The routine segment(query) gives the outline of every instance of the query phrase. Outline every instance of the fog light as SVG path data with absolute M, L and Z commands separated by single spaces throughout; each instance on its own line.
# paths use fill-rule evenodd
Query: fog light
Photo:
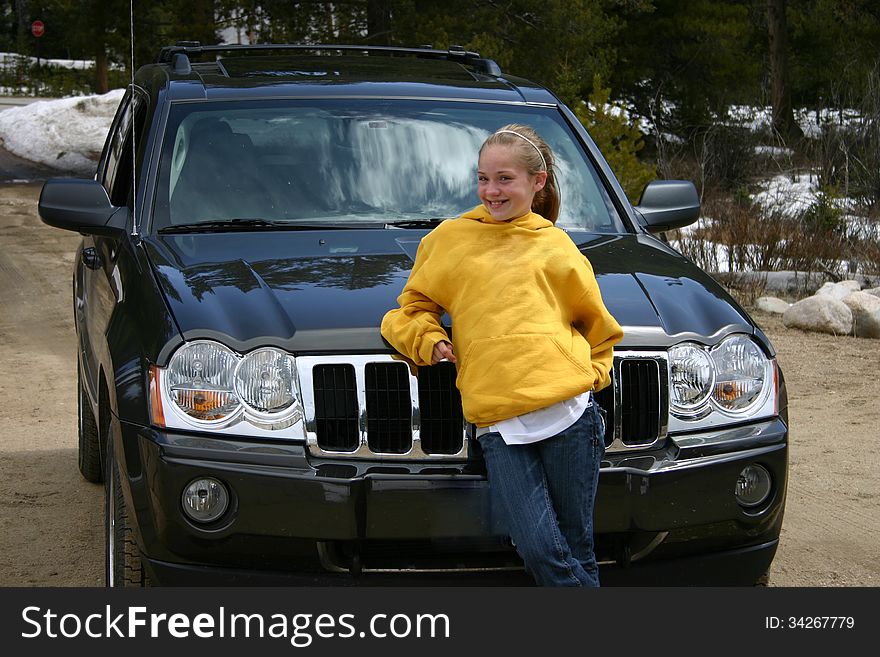
M 735 496 L 740 505 L 746 507 L 755 507 L 766 501 L 770 494 L 771 488 L 771 478 L 769 473 L 763 466 L 752 464 L 743 469 L 737 479 L 735 487 Z
M 201 523 L 210 523 L 221 517 L 228 508 L 229 495 L 225 485 L 217 479 L 211 478 L 200 478 L 191 482 L 185 489 L 182 496 L 182 504 L 185 514 L 194 521 Z

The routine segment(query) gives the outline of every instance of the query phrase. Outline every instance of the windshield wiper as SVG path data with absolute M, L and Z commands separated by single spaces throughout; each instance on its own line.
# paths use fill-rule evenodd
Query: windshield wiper
M 405 228 L 432 228 L 436 226 L 440 223 L 446 220 L 446 218 L 432 218 L 428 219 L 419 219 L 384 222 L 386 227 Z
M 163 227 L 157 231 L 162 234 L 177 233 L 193 233 L 224 232 L 262 230 L 290 231 L 305 230 L 336 230 L 353 228 L 354 226 L 348 225 L 317 223 L 301 223 L 278 221 L 274 222 L 261 219 L 247 219 L 237 218 L 235 219 L 198 222 Z

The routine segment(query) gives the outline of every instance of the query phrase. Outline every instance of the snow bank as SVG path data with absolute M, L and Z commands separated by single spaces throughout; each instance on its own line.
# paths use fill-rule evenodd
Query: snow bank
M 816 201 L 818 189 L 818 182 L 815 176 L 799 175 L 779 175 L 761 184 L 762 191 L 752 195 L 753 200 L 762 207 L 767 214 L 778 212 L 791 218 L 795 217 L 809 209 Z
M 5 149 L 20 157 L 75 174 L 90 175 L 94 173 L 100 153 L 115 112 L 124 93 L 121 88 L 102 95 L 74 97 L 55 100 L 37 101 L 25 106 L 11 108 L 0 112 L 0 142 Z

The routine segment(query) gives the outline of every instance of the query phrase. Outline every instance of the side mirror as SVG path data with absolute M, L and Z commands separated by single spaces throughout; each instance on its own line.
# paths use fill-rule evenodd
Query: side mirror
M 38 211 L 43 222 L 51 226 L 84 234 L 112 236 L 118 236 L 125 232 L 129 213 L 127 208 L 113 206 L 103 186 L 93 179 L 52 178 L 45 182 L 40 195 Z
M 681 180 L 651 181 L 642 193 L 639 203 L 635 208 L 641 215 L 649 231 L 653 233 L 657 233 L 683 227 L 695 222 L 700 217 L 700 203 L 696 188 L 692 182 Z

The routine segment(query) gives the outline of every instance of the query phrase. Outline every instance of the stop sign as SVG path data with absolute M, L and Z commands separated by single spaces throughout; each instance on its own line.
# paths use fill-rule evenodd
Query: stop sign
M 35 20 L 31 26 L 31 30 L 34 37 L 41 37 L 45 31 L 45 27 L 43 22 L 39 20 Z

